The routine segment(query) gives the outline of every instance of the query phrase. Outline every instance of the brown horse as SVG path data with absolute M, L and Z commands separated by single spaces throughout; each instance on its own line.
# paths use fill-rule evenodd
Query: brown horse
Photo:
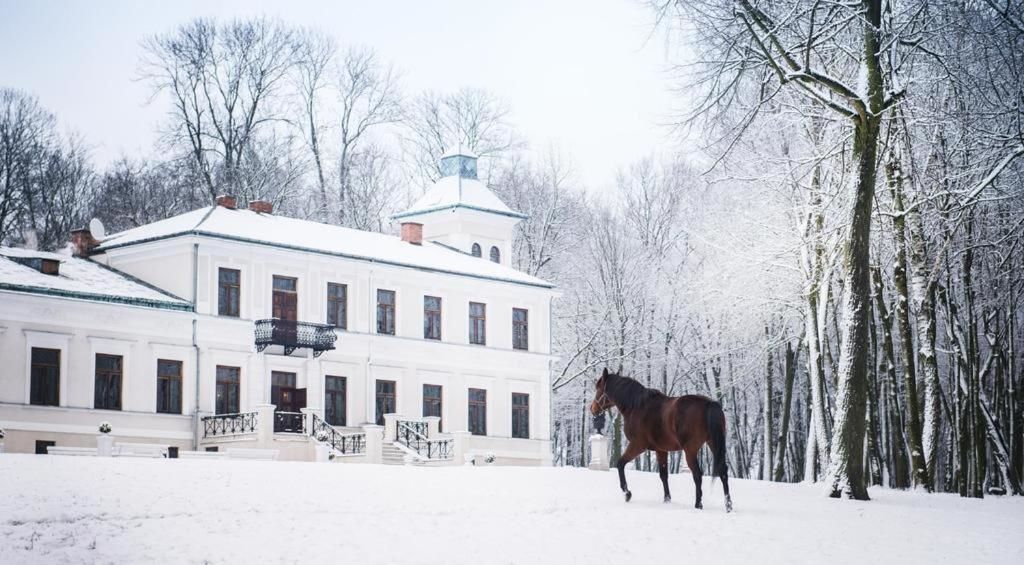
M 712 399 L 697 395 L 670 397 L 656 390 L 647 388 L 631 378 L 609 373 L 606 368 L 596 384 L 595 398 L 590 407 L 594 417 L 615 406 L 623 416 L 625 436 L 628 440 L 628 447 L 617 462 L 620 486 L 628 503 L 632 495 L 627 486 L 624 469 L 626 465 L 646 450 L 655 450 L 666 503 L 671 501 L 668 480 L 667 456 L 669 452 L 684 451 L 696 488 L 695 508 L 702 509 L 702 473 L 698 458 L 699 449 L 707 442 L 714 457 L 713 474 L 722 480 L 727 513 L 732 511 L 732 502 L 729 492 L 726 457 L 726 423 L 721 405 Z

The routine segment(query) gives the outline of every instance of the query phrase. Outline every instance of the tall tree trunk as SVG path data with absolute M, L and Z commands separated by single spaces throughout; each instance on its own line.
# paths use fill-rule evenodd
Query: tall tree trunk
M 853 205 L 848 238 L 844 251 L 845 283 L 842 336 L 835 422 L 827 483 L 830 497 L 840 497 L 845 493 L 854 499 L 865 500 L 869 499 L 863 471 L 868 350 L 868 330 L 870 307 L 870 229 L 876 177 L 877 146 L 884 91 L 883 81 L 878 57 L 882 2 L 878 0 L 864 0 L 865 16 L 863 35 L 863 51 L 869 111 L 857 116 L 854 132 L 852 162 L 857 165 L 852 187 Z
M 795 349 L 788 341 L 785 357 L 785 373 L 784 394 L 780 426 L 779 443 L 774 473 L 774 481 L 779 482 L 784 481 L 784 471 L 790 424 L 792 396 L 796 370 L 797 357 L 801 346 L 802 339 L 797 342 Z
M 903 360 L 905 401 L 907 420 L 907 435 L 910 446 L 911 460 L 915 483 L 930 491 L 934 489 L 928 469 L 923 446 L 915 367 L 915 355 L 911 330 L 909 310 L 910 298 L 907 279 L 907 253 L 904 200 L 902 171 L 898 160 L 893 155 L 885 170 L 892 195 L 894 209 L 893 220 L 893 237 L 896 249 L 893 276 L 897 297 L 894 308 L 898 331 L 901 355 Z
M 774 439 L 773 422 L 774 418 L 773 407 L 773 357 L 771 349 L 769 330 L 767 324 L 764 329 L 767 346 L 763 422 L 763 455 L 760 475 L 765 479 L 772 480 L 772 470 Z

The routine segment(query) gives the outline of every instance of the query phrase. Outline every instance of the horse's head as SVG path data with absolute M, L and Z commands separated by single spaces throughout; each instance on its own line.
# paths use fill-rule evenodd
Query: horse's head
M 597 381 L 595 385 L 595 397 L 591 404 L 590 408 L 592 415 L 596 416 L 611 408 L 614 405 L 612 401 L 607 395 L 605 389 L 609 374 L 606 367 L 601 376 Z

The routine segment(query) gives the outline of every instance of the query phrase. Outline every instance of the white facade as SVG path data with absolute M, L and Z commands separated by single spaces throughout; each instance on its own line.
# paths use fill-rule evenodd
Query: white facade
M 468 453 L 493 453 L 500 463 L 543 464 L 550 462 L 550 305 L 554 292 L 550 284 L 488 260 L 489 245 L 500 245 L 502 263 L 508 264 L 512 226 L 507 215 L 494 215 L 494 229 L 487 226 L 485 211 L 467 210 L 480 231 L 493 230 L 490 240 L 474 234 L 485 245 L 482 259 L 451 248 L 457 240 L 431 241 L 432 228 L 453 229 L 444 219 L 417 214 L 411 221 L 422 223 L 425 240 L 421 246 L 394 238 L 228 207 L 214 206 L 102 239 L 89 258 L 182 299 L 195 311 L 135 306 L 0 289 L 0 356 L 5 360 L 0 381 L 0 427 L 7 429 L 7 451 L 31 451 L 35 439 L 56 439 L 60 445 L 87 444 L 96 423 L 110 420 L 118 437 L 136 437 L 192 449 L 216 444 L 225 438 L 203 438 L 202 419 L 216 413 L 217 366 L 237 367 L 240 377 L 238 411 L 252 412 L 272 401 L 272 372 L 293 373 L 296 388 L 305 390 L 306 411 L 323 417 L 326 375 L 346 378 L 344 427 L 339 432 L 354 431 L 378 420 L 376 381 L 395 382 L 395 413 L 410 420 L 422 419 L 424 385 L 442 386 L 440 429 L 445 433 L 469 429 L 468 389 L 486 390 L 486 433 L 465 439 Z M 255 321 L 273 318 L 273 277 L 295 279 L 297 322 L 328 323 L 327 283 L 347 285 L 346 319 L 340 322 L 334 349 L 315 357 L 313 349 L 299 347 L 288 356 L 278 344 L 258 353 L 254 344 Z M 37 343 L 61 349 L 61 405 L 57 408 L 34 406 L 27 400 L 32 346 Z M 121 412 L 92 409 L 96 352 L 124 356 L 123 404 Z M 157 358 L 182 362 L 182 415 L 156 414 Z M 238 316 L 220 315 L 219 274 L 221 268 L 240 272 Z M 377 290 L 395 292 L 395 335 L 377 332 Z M 424 295 L 441 298 L 441 340 L 424 339 Z M 486 344 L 470 344 L 469 302 L 486 304 Z M 528 437 L 513 438 L 512 394 L 528 394 Z M 513 349 L 513 308 L 528 311 L 527 349 Z M 294 446 L 281 452 L 285 458 L 307 458 L 312 449 Z M 521 436 L 524 412 L 519 408 Z M 59 438 L 60 433 L 83 434 Z

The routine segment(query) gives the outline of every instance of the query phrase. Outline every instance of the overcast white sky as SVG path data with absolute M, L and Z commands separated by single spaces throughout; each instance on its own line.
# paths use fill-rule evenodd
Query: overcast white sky
M 22 88 L 35 94 L 47 108 L 56 113 L 62 125 L 85 136 L 101 163 L 123 154 L 138 156 L 152 153 L 156 131 L 165 110 L 162 104 L 146 105 L 149 88 L 136 80 L 141 39 L 198 16 L 274 16 L 297 25 L 321 27 L 343 44 L 370 45 L 402 72 L 407 93 L 430 89 L 450 91 L 463 86 L 483 87 L 506 99 L 513 111 L 512 121 L 524 133 L 534 150 L 541 151 L 552 145 L 571 158 L 580 180 L 599 191 L 611 183 L 618 168 L 653 151 L 666 151 L 675 144 L 664 125 L 670 116 L 673 100 L 665 70 L 667 56 L 663 39 L 652 34 L 652 14 L 640 0 L 524 0 L 499 2 L 463 0 L 425 1 L 268 2 L 255 0 L 146 2 L 104 0 L 91 2 L 0 0 L 0 86 Z

